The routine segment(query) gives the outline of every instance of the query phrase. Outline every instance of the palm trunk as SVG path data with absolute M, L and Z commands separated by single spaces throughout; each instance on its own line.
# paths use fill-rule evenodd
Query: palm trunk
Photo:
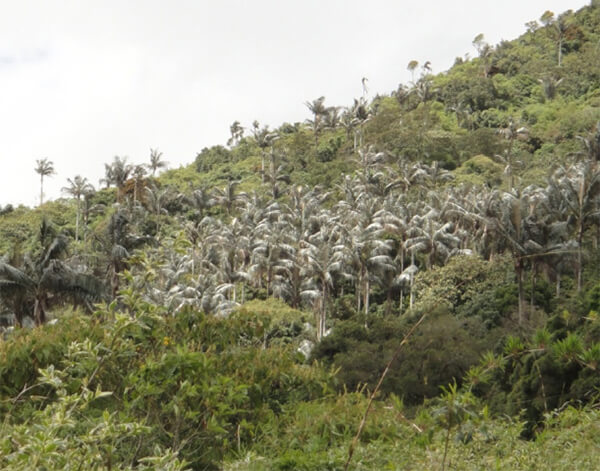
M 77 242 L 79 239 L 79 235 L 80 215 L 80 200 L 78 197 L 77 202 L 76 221 L 76 228 L 75 241 Z
M 400 314 L 404 313 L 403 312 L 403 290 L 401 287 L 400 294 Z
M 36 298 L 34 306 L 34 321 L 37 326 L 43 325 L 46 321 L 45 308 L 45 303 L 44 299 Z
M 412 310 L 414 302 L 414 288 L 413 290 L 414 284 L 414 276 L 411 272 L 410 277 L 410 291 L 409 306 L 410 310 Z
M 364 295 L 365 297 L 364 308 L 365 316 L 367 316 L 369 311 L 370 291 L 370 282 L 368 277 L 368 273 L 367 272 L 365 283 L 365 291 Z
M 530 303 L 530 311 L 533 312 L 534 306 L 535 287 L 536 285 L 536 267 L 534 262 L 532 263 L 531 272 L 531 282 Z
M 583 225 L 579 228 L 577 240 L 578 245 L 577 258 L 577 292 L 579 293 L 582 288 L 582 274 L 583 268 L 582 264 L 583 254 L 582 244 L 583 238 Z
M 562 35 L 559 40 L 558 47 L 558 67 L 561 67 L 562 63 L 562 41 L 563 43 Z
M 43 203 L 43 175 L 41 175 L 40 180 L 40 207 Z
M 518 288 L 518 320 L 520 326 L 522 324 L 524 308 L 524 299 L 523 276 L 523 272 L 522 261 L 519 257 L 515 263 L 515 271 L 517 276 Z
M 327 287 L 326 282 L 323 282 L 322 293 L 322 298 L 321 313 L 319 321 L 319 340 L 322 340 L 325 332 L 326 305 L 327 293 Z

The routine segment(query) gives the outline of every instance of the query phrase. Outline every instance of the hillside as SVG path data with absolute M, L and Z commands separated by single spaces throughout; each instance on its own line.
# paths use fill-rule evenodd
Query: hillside
M 459 58 L 448 72 L 432 75 L 429 64 L 408 63 L 415 79 L 390 93 L 371 97 L 366 93 L 347 106 L 330 106 L 324 96 L 305 102 L 313 117 L 304 123 L 284 123 L 274 128 L 255 122 L 246 127 L 235 121 L 229 142 L 201 150 L 188 166 L 169 170 L 158 149 L 151 152 L 150 164 L 134 164 L 117 156 L 107 165 L 103 189 L 95 189 L 82 175 L 67 179 L 66 198 L 29 208 L 0 207 L 0 319 L 5 330 L 0 345 L 0 410 L 3 417 L 0 464 L 3 469 L 408 469 L 592 469 L 600 456 L 598 421 L 600 398 L 600 68 L 600 5 L 596 1 L 576 12 L 546 13 L 519 38 L 490 46 L 482 34 L 474 38 L 475 59 Z M 42 178 L 53 176 L 52 162 L 43 160 L 36 169 Z

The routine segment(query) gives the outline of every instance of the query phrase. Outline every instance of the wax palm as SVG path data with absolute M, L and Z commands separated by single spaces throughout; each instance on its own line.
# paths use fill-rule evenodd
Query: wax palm
M 111 164 L 105 164 L 105 177 L 101 179 L 101 183 L 105 183 L 107 188 L 114 184 L 117 189 L 117 198 L 120 202 L 126 182 L 133 171 L 133 166 L 127 163 L 127 157 L 123 157 L 115 156 Z
M 314 234 L 307 240 L 301 242 L 300 249 L 300 256 L 304 262 L 301 274 L 305 279 L 305 286 L 302 292 L 303 297 L 312 301 L 317 313 L 317 340 L 321 340 L 325 335 L 327 315 L 327 308 L 330 294 L 334 288 L 334 276 L 343 271 L 343 264 L 339 253 L 336 249 L 337 241 L 334 235 L 335 232 L 331 226 L 323 226 L 320 231 Z
M 593 223 L 597 223 L 600 215 L 600 164 L 594 160 L 588 160 L 569 168 L 559 168 L 549 182 L 549 191 L 556 200 L 560 206 L 560 211 L 567 215 L 572 222 L 578 247 L 577 258 L 577 290 L 581 290 L 583 282 L 583 238 L 585 232 Z
M 324 122 L 325 118 L 328 113 L 329 109 L 324 105 L 325 98 L 326 97 L 322 96 L 310 102 L 308 100 L 305 104 L 313 115 L 313 120 L 306 120 L 307 124 L 309 125 L 312 130 L 314 134 L 315 144 L 315 152 L 318 150 L 319 136 L 321 132 L 324 127 Z
M 150 149 L 150 162 L 149 167 L 152 172 L 152 177 L 154 177 L 157 170 L 162 168 L 166 168 L 169 162 L 162 160 L 163 153 L 156 149 Z
M 47 158 L 42 158 L 44 159 L 36 160 L 35 172 L 40 175 L 40 207 L 43 203 L 43 195 L 44 197 L 43 186 L 44 178 L 52 175 L 56 173 L 55 171 L 53 162 L 48 160 Z
M 77 175 L 72 179 L 68 178 L 67 181 L 69 185 L 67 187 L 63 187 L 62 191 L 69 194 L 75 198 L 77 206 L 76 213 L 76 227 L 75 240 L 79 240 L 79 232 L 81 213 L 81 209 L 82 197 L 83 197 L 94 192 L 94 187 L 88 182 L 86 178 Z
M 213 196 L 217 204 L 218 204 L 225 208 L 227 214 L 230 215 L 232 210 L 236 207 L 241 206 L 248 197 L 247 193 L 243 192 L 238 192 L 236 191 L 241 181 L 229 181 L 222 190 L 220 187 L 213 190 Z

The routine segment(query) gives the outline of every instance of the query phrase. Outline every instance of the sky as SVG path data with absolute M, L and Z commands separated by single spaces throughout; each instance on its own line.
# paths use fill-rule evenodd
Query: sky
M 39 204 L 39 175 L 34 172 L 36 158 L 52 160 L 57 174 L 44 180 L 45 199 L 60 198 L 67 179 L 79 174 L 97 186 L 104 173 L 104 165 L 118 155 L 135 164 L 149 162 L 150 148 L 158 148 L 171 169 L 190 164 L 202 148 L 227 142 L 230 124 L 237 120 L 250 129 L 253 120 L 273 127 L 310 118 L 305 102 L 325 95 L 327 105 L 347 106 L 362 93 L 361 79 L 366 76 L 369 95 L 386 94 L 412 79 L 407 69 L 408 61 L 431 62 L 434 74 L 449 69 L 456 57 L 477 56 L 471 40 L 481 32 L 490 44 L 513 39 L 525 31 L 524 23 L 538 18 L 548 9 L 558 14 L 569 9 L 577 10 L 589 3 L 583 0 L 431 0 L 422 2 L 394 0 L 171 0 L 0 0 L 0 205 Z

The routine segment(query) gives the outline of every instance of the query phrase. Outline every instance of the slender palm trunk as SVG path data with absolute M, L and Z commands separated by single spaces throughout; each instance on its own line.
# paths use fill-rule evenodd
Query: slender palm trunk
M 401 287 L 400 294 L 400 314 L 404 313 L 403 312 L 403 290 Z
M 562 63 L 562 46 L 563 40 L 562 35 L 559 39 L 558 46 L 558 67 L 561 67 Z
M 46 320 L 45 307 L 45 299 L 37 297 L 35 301 L 34 308 L 34 320 L 36 325 L 39 326 L 44 324 Z
M 530 311 L 533 312 L 534 306 L 535 289 L 536 285 L 536 267 L 535 262 L 532 262 L 531 273 L 531 282 L 530 303 Z
M 80 220 L 81 206 L 81 202 L 78 196 L 77 201 L 76 220 L 76 229 L 75 240 L 78 241 L 79 239 L 79 230 Z
M 583 266 L 583 249 L 582 245 L 583 241 L 583 234 L 584 230 L 583 225 L 581 225 L 578 232 L 577 241 L 578 246 L 577 253 L 577 292 L 581 291 L 583 282 L 582 278 Z
M 364 295 L 365 297 L 364 308 L 365 316 L 367 316 L 369 311 L 370 295 L 370 281 L 368 275 L 368 271 L 366 275 L 365 286 L 365 291 Z
M 410 291 L 409 306 L 410 310 L 412 310 L 414 302 L 414 276 L 411 272 L 410 277 Z
M 318 332 L 318 341 L 322 340 L 325 332 L 326 309 L 327 293 L 327 284 L 323 279 L 322 284 L 322 294 L 321 307 L 319 319 Z
M 40 207 L 43 203 L 43 174 L 41 174 L 40 179 Z
M 517 276 L 518 288 L 518 320 L 520 326 L 523 320 L 524 306 L 524 298 L 523 275 L 523 269 L 522 262 L 521 258 L 517 258 L 515 265 L 515 271 Z

